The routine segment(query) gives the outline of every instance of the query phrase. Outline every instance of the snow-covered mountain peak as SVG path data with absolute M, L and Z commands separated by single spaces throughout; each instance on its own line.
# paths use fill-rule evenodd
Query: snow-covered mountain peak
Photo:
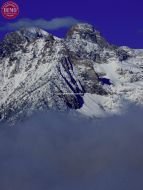
M 67 34 L 67 38 L 70 39 L 80 38 L 83 39 L 88 40 L 94 42 L 96 42 L 96 35 L 97 35 L 101 34 L 97 31 L 95 29 L 92 25 L 85 23 L 81 23 L 77 24 L 72 27 L 71 28 L 68 32 Z
M 35 41 L 39 39 L 42 39 L 50 42 L 54 40 L 54 36 L 43 30 L 35 27 L 31 27 L 29 28 L 23 28 L 14 32 L 12 32 L 8 33 L 0 43 L 0 57 L 6 57 L 13 53 L 21 50 L 26 48 L 27 45 L 29 45 L 29 43 L 33 43 Z
M 79 23 L 71 27 L 70 31 L 77 32 L 85 32 L 85 31 L 90 33 L 91 32 L 95 32 L 95 30 L 94 26 L 91 25 L 87 23 Z
M 37 27 L 25 27 L 27 28 L 22 28 L 14 32 L 11 32 L 6 35 L 4 39 L 5 41 L 6 42 L 7 42 L 11 39 L 18 36 L 22 38 L 24 38 L 30 41 L 38 38 L 42 38 L 51 36 L 53 35 L 48 33 L 48 32 L 41 29 Z
M 29 27 L 27 28 L 23 28 L 18 31 L 20 33 L 24 36 L 28 38 L 39 38 L 52 36 L 52 35 L 45 31 L 37 27 Z
M 108 42 L 104 39 L 99 31 L 94 28 L 95 27 L 91 25 L 86 23 L 81 23 L 77 24 L 72 27 L 71 28 L 68 32 L 67 35 L 67 40 L 72 40 L 76 41 L 81 40 L 86 43 L 87 42 L 93 43 L 99 46 L 100 47 L 105 47 L 109 46 Z
M 143 50 L 136 50 L 126 47 L 118 47 L 108 43 L 96 29 L 92 25 L 80 23 L 70 29 L 65 39 L 58 38 L 38 28 L 28 28 L 7 34 L 3 41 L 0 42 L 0 117 L 2 121 L 7 120 L 13 122 L 28 116 L 38 110 L 43 110 L 45 111 L 49 109 L 62 110 L 77 110 L 81 113 L 90 116 L 100 116 L 105 115 L 108 113 L 119 113 L 123 106 L 125 101 L 129 101 L 141 104 L 143 104 Z

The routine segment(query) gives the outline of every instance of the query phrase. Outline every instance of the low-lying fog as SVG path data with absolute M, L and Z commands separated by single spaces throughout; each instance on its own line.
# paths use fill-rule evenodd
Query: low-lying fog
M 13 127 L 7 126 L 0 126 L 0 189 L 3 190 L 143 190 L 143 109 L 131 105 L 127 113 L 122 116 L 115 116 L 111 118 L 92 120 L 80 118 L 74 118 L 65 114 L 52 113 L 44 114 L 36 114 L 33 118 L 26 122 Z

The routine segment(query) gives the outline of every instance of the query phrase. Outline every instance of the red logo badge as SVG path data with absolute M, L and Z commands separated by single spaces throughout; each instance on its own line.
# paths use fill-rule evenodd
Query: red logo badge
M 19 14 L 19 7 L 15 2 L 11 1 L 8 1 L 4 3 L 1 8 L 1 12 L 4 18 L 8 19 L 12 19 L 16 18 Z

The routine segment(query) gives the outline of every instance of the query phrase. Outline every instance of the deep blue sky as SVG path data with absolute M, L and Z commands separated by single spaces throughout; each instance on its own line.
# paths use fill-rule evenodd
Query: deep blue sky
M 16 19 L 25 18 L 29 18 L 34 19 L 43 18 L 48 20 L 52 19 L 56 17 L 60 17 L 71 16 L 77 19 L 93 24 L 97 29 L 101 31 L 105 38 L 110 42 L 117 45 L 127 45 L 134 48 L 143 48 L 143 4 L 142 0 L 122 0 L 118 1 L 114 0 L 70 0 L 72 1 L 64 0 L 39 0 L 41 1 L 35 0 L 14 0 L 19 4 L 20 8 L 20 16 Z M 59 36 L 63 36 L 66 31 L 64 30 L 59 30 L 53 32 Z M 9 22 L 9 21 L 5 19 L 0 15 L 0 24 L 4 22 L 5 23 Z M 3 0 L 1 4 L 4 2 L 7 0 Z M 17 21 L 16 20 L 10 21 L 11 22 Z M 1 38 L 3 34 L 1 31 Z

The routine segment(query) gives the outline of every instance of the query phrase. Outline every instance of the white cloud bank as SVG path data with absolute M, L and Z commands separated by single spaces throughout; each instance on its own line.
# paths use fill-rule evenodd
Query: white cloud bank
M 67 115 L 54 113 L 43 114 L 38 114 L 31 119 L 24 123 L 14 127 L 2 126 L 0 128 L 0 189 L 5 190 L 72 190 L 143 190 L 143 153 L 142 149 L 143 145 L 143 116 L 142 118 L 143 109 L 135 106 L 131 106 L 126 114 L 121 116 L 116 116 L 99 120 L 91 120 L 80 118 L 73 118 Z
M 0 31 L 7 31 L 16 30 L 20 28 L 31 27 L 37 27 L 47 30 L 55 30 L 63 28 L 68 28 L 74 25 L 80 21 L 72 17 L 62 17 L 60 18 L 54 18 L 50 20 L 46 20 L 41 18 L 42 19 L 35 19 L 35 20 L 27 18 L 19 19 L 18 21 L 11 23 L 10 22 L 5 24 L 1 26 L 0 27 Z

